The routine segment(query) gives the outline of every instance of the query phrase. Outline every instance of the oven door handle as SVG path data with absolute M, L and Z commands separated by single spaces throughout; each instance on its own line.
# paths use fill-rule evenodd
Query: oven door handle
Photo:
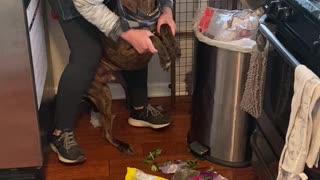
M 295 68 L 299 65 L 300 65 L 299 61 L 286 49 L 283 45 L 275 36 L 269 29 L 265 24 L 265 21 L 267 17 L 267 15 L 264 15 L 260 18 L 259 23 L 259 30 L 275 48 L 278 53 L 289 63 L 291 67 Z

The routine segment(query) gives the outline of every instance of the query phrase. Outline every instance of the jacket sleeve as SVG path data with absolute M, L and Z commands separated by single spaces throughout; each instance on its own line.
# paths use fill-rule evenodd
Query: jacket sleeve
M 94 25 L 102 32 L 107 36 L 115 40 L 117 40 L 119 36 L 123 31 L 122 31 L 119 17 L 108 8 L 103 2 L 105 0 L 73 0 L 75 7 L 84 18 Z
M 173 6 L 173 0 L 160 0 L 160 3 L 162 8 L 165 7 L 170 7 L 172 10 Z

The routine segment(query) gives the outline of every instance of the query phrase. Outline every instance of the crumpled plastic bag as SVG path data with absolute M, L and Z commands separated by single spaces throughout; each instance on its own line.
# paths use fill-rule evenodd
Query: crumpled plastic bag
M 187 163 L 179 160 L 178 160 L 171 162 L 167 163 L 162 166 L 159 167 L 159 169 L 163 172 L 161 173 L 168 174 L 174 174 L 178 169 L 182 168 L 182 167 L 187 165 Z
M 248 9 L 242 10 L 226 10 L 207 7 L 204 11 L 200 11 L 197 18 L 198 22 L 198 27 L 200 32 L 211 39 L 222 41 L 230 41 L 239 40 L 245 38 L 254 39 L 258 28 L 259 22 L 259 15 L 253 11 Z
M 186 167 L 182 167 L 178 169 L 174 175 L 171 180 L 226 180 L 228 179 L 215 172 L 201 172 L 196 170 L 190 169 Z
M 193 178 L 190 180 L 227 180 L 226 178 L 222 176 L 217 173 L 213 172 L 201 172 L 199 176 Z
M 144 173 L 144 172 L 136 168 L 127 167 L 127 173 L 125 177 L 125 180 L 169 180 L 161 177 L 160 177 Z
M 173 176 L 171 180 L 190 180 L 192 178 L 196 177 L 200 175 L 200 172 L 198 171 L 187 168 L 181 168 L 177 170 Z
M 102 114 L 98 112 L 96 112 L 93 110 L 91 110 L 90 115 L 90 124 L 95 128 L 101 127 L 102 123 L 101 125 L 102 115 Z

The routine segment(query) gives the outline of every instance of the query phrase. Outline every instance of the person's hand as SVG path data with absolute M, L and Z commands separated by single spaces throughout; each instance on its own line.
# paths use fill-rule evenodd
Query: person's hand
M 161 25 L 166 24 L 168 24 L 174 36 L 176 32 L 176 25 L 173 19 L 172 11 L 171 8 L 167 7 L 165 7 L 162 14 L 159 18 L 157 25 L 157 30 L 160 34 L 160 29 Z
M 120 37 L 126 41 L 130 44 L 140 53 L 148 52 L 155 53 L 157 52 L 157 50 L 152 43 L 150 36 L 154 36 L 152 35 L 154 34 L 147 30 L 143 30 L 131 29 L 121 34 Z

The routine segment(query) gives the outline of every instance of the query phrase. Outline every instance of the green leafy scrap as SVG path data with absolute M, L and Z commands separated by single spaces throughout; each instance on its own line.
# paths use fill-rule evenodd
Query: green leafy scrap
M 191 169 L 197 169 L 199 167 L 198 162 L 197 160 L 191 160 L 187 161 L 187 167 Z
M 154 163 L 155 159 L 161 155 L 162 151 L 161 149 L 155 149 L 154 151 L 150 152 L 149 153 L 147 157 L 143 160 L 143 163 L 146 164 L 150 165 L 150 167 L 151 171 L 156 172 L 160 170 L 159 166 L 160 167 L 162 167 L 170 164 L 177 163 L 181 163 L 181 162 L 176 160 L 172 161 L 170 161 L 159 163 L 160 162 Z M 199 168 L 198 161 L 196 160 L 190 160 L 185 163 L 187 163 L 186 167 L 190 169 L 197 169 Z
M 145 164 L 149 164 L 153 163 L 154 160 L 161 155 L 162 151 L 161 149 L 156 149 L 153 151 L 148 153 L 150 154 L 144 159 L 143 163 Z
M 159 167 L 158 166 L 154 164 L 154 165 L 151 166 L 151 171 L 155 172 L 159 171 Z
M 142 161 L 144 162 L 142 163 L 146 164 L 150 164 L 154 161 L 152 160 L 146 159 Z

